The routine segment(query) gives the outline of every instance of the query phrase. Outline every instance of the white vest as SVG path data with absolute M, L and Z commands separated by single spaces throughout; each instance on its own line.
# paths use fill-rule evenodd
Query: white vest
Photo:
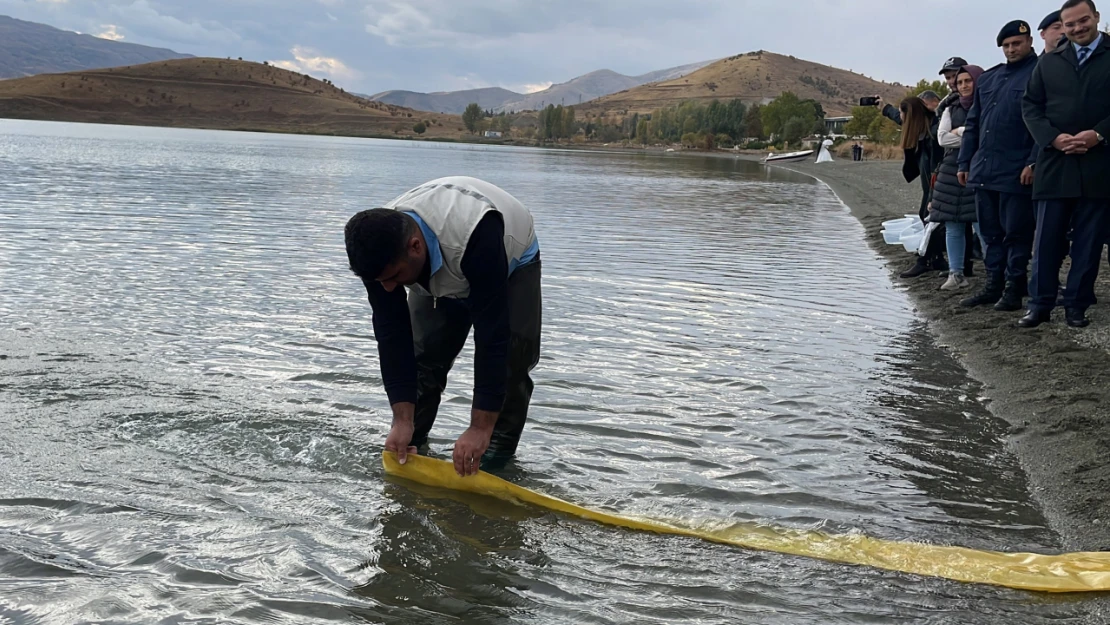
M 464 298 L 469 295 L 470 286 L 462 271 L 462 259 L 474 230 L 488 211 L 495 211 L 501 214 L 504 224 L 504 246 L 510 267 L 531 247 L 535 240 L 532 216 L 516 198 L 494 185 L 476 178 L 457 176 L 432 180 L 405 193 L 388 203 L 383 207 L 417 214 L 438 238 L 443 262 L 442 267 L 430 277 L 428 290 L 433 297 Z M 409 287 L 418 292 L 426 292 L 418 283 Z

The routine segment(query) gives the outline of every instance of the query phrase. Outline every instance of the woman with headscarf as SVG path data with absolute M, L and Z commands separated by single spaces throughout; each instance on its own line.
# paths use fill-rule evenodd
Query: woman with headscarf
M 937 176 L 929 206 L 929 222 L 945 223 L 946 243 L 950 270 L 948 279 L 940 288 L 944 290 L 956 290 L 970 286 L 965 275 L 970 275 L 972 262 L 971 255 L 973 240 L 967 234 L 971 229 L 977 237 L 978 231 L 974 190 L 960 184 L 957 177 L 958 169 L 958 158 L 965 122 L 974 99 L 974 85 L 984 71 L 980 66 L 968 65 L 960 68 L 956 81 L 959 99 L 943 111 L 938 130 L 938 143 L 945 151 L 937 171 Z
M 902 120 L 901 146 L 904 152 L 903 174 L 906 181 L 910 182 L 920 178 L 922 189 L 922 197 L 919 208 L 919 216 L 924 221 L 928 216 L 928 205 L 931 194 L 932 173 L 943 156 L 943 152 L 937 142 L 932 130 L 936 116 L 918 96 L 910 96 L 901 101 L 899 108 Z M 948 266 L 944 259 L 944 236 L 941 229 L 937 229 L 931 234 L 925 256 L 918 256 L 915 266 L 899 275 L 904 278 L 918 277 L 931 270 L 938 271 L 948 271 Z

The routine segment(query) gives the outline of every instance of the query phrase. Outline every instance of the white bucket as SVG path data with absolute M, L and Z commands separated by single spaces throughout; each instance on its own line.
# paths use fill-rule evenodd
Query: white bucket
M 895 232 L 901 232 L 918 220 L 915 218 L 912 219 L 908 218 L 901 218 L 899 219 L 889 220 L 882 223 L 882 229 Z
M 901 242 L 906 252 L 911 253 L 916 253 L 924 236 L 924 232 L 922 231 L 904 233 L 901 237 Z
M 895 245 L 901 243 L 901 230 L 883 230 L 881 233 L 886 244 Z

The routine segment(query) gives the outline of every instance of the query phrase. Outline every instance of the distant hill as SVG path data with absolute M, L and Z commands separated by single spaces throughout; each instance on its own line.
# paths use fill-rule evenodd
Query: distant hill
M 703 62 L 651 72 L 638 76 L 628 76 L 609 70 L 598 70 L 531 94 L 521 94 L 506 89 L 492 88 L 447 92 L 423 93 L 408 91 L 386 91 L 369 97 L 369 99 L 422 110 L 461 114 L 469 103 L 476 102 L 484 109 L 491 109 L 496 112 L 509 111 L 538 110 L 547 104 L 558 104 L 573 105 L 653 81 L 677 78 L 704 66 L 711 62 Z
M 470 103 L 478 103 L 483 110 L 500 108 L 505 102 L 524 97 L 523 95 L 506 89 L 494 87 L 448 92 L 425 93 L 395 90 L 382 92 L 368 97 L 368 99 L 425 111 L 461 114 Z
M 610 70 L 598 70 L 534 93 L 504 103 L 498 110 L 539 110 L 548 104 L 561 105 L 576 105 L 599 97 L 644 84 L 633 77 L 620 74 Z
M 0 81 L 0 118 L 10 118 L 141 125 L 357 136 L 380 136 L 413 135 L 412 125 L 424 119 L 433 122 L 423 137 L 458 138 L 464 133 L 461 117 L 422 112 L 359 98 L 321 80 L 265 64 L 209 58 L 194 58 L 99 70 L 43 75 Z
M 763 103 L 771 101 L 785 91 L 792 91 L 801 98 L 818 100 L 829 116 L 847 116 L 862 96 L 879 95 L 889 101 L 897 101 L 906 93 L 906 86 L 877 81 L 856 73 L 804 60 L 763 51 L 757 51 L 720 60 L 681 77 L 639 86 L 605 96 L 576 107 L 579 120 L 585 116 L 619 118 L 632 113 L 647 113 L 659 108 L 691 100 L 700 101 L 740 99 L 750 103 Z
M 47 25 L 15 19 L 7 16 L 0 16 L 0 79 L 21 77 L 45 73 L 53 73 L 131 65 L 171 59 L 192 58 L 187 55 L 170 50 L 108 40 L 58 29 Z
M 557 84 L 514 101 L 507 102 L 497 110 L 538 110 L 549 104 L 577 106 L 582 103 L 607 95 L 656 81 L 674 79 L 684 76 L 713 62 L 703 62 L 651 72 L 638 76 L 627 76 L 608 70 L 601 70 L 589 73 L 564 83 Z
M 694 63 L 647 73 L 633 78 L 640 84 L 643 84 L 679 78 L 711 64 L 716 61 L 703 61 L 705 62 Z

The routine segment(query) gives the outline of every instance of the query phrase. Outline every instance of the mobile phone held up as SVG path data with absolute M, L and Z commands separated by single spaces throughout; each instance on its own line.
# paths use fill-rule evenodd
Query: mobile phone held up
M 875 106 L 880 102 L 880 98 L 876 96 L 872 96 L 868 97 L 861 97 L 859 106 Z

